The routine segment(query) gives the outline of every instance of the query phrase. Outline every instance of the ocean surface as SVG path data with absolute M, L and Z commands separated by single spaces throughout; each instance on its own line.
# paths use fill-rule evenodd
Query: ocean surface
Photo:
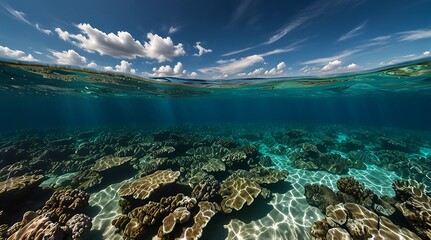
M 144 79 L 140 77 L 54 66 L 32 65 L 14 62 L 0 61 L 0 239 L 20 239 L 35 233 L 35 228 L 53 239 L 368 239 L 431 239 L 431 172 L 431 61 L 422 60 L 357 73 L 331 76 L 264 79 L 207 80 L 171 78 Z

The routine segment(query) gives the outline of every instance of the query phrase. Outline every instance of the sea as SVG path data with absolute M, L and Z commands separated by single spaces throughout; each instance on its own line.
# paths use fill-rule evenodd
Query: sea
M 303 239 L 431 239 L 431 196 L 431 59 L 424 59 L 360 72 L 333 75 L 274 78 L 218 79 L 146 78 L 130 75 L 59 66 L 0 61 L 0 239 L 28 239 L 37 235 L 47 239 Z M 73 205 L 73 198 L 83 202 Z M 86 220 L 79 221 L 77 215 Z

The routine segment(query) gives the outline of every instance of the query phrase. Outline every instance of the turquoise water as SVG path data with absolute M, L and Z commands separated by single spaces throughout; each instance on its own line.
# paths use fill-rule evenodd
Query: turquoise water
M 350 222 L 358 223 L 364 216 L 352 213 L 352 209 L 363 208 L 375 215 L 380 227 L 366 226 L 363 234 L 355 239 L 371 235 L 391 239 L 431 239 L 431 223 L 427 217 L 431 200 L 428 189 L 431 183 L 431 61 L 422 61 L 348 75 L 336 76 L 269 79 L 197 80 L 171 78 L 147 79 L 83 70 L 5 62 L 0 62 L 0 223 L 0 239 L 19 239 L 40 216 L 48 215 L 53 225 L 43 230 L 47 236 L 55 230 L 66 236 L 78 236 L 66 222 L 73 216 L 84 214 L 88 217 L 80 220 L 81 239 L 151 239 L 155 236 L 165 239 L 319 239 L 313 229 L 319 225 L 327 239 L 336 230 L 353 237 L 352 227 L 344 222 L 333 224 L 332 209 L 326 207 L 335 204 L 349 215 Z M 60 201 L 68 195 L 83 202 L 78 206 Z M 36 211 L 39 217 L 21 221 L 26 211 Z M 384 225 L 397 235 L 391 235 L 383 230 Z M 185 215 L 176 219 L 173 214 L 181 211 Z M 416 180 L 405 185 L 395 181 Z M 207 221 L 201 219 L 207 206 Z M 63 192 L 69 188 L 80 190 L 75 192 Z M 343 177 L 354 177 L 358 182 Z M 322 224 L 321 219 L 332 224 Z

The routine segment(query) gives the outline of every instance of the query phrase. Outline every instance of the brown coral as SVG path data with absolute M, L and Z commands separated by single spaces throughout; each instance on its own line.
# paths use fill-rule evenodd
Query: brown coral
M 161 222 L 162 220 L 176 209 L 181 207 L 185 207 L 189 211 L 193 209 L 196 204 L 196 199 L 185 196 L 182 194 L 177 194 L 176 196 L 164 197 L 158 202 L 149 202 L 143 206 L 135 208 L 127 215 L 122 215 L 113 221 L 112 224 L 116 227 L 123 231 L 123 236 L 128 239 L 139 239 L 148 231 L 149 227 Z
M 158 236 L 161 238 L 166 235 L 171 234 L 174 229 L 177 223 L 182 224 L 183 224 L 189 220 L 191 215 L 189 211 L 186 207 L 179 207 L 163 219 L 162 224 L 159 229 Z
M 131 160 L 132 160 L 133 157 L 119 157 L 112 155 L 107 155 L 109 156 L 105 156 L 96 161 L 96 163 L 91 168 L 91 170 L 101 172 L 106 170 L 109 169 L 120 166 Z
M 259 184 L 272 184 L 287 179 L 289 173 L 285 170 L 270 169 L 258 166 L 253 168 L 249 171 L 243 170 L 239 170 L 235 171 L 232 175 L 235 176 L 247 178 L 254 181 Z
M 9 198 L 25 192 L 32 188 L 37 186 L 43 181 L 44 177 L 43 175 L 26 175 L 22 176 L 10 178 L 4 181 L 0 182 L 0 201 L 4 201 L 11 200 L 7 198 Z
M 210 159 L 208 162 L 203 165 L 202 169 L 207 172 L 222 172 L 226 170 L 226 167 L 223 161 L 216 159 Z
M 206 202 L 208 201 L 203 201 L 198 204 L 199 208 L 199 212 L 194 216 L 194 222 L 193 226 L 186 228 L 181 235 L 180 239 L 183 240 L 193 240 L 198 239 L 202 236 L 203 230 L 214 215 L 219 211 L 220 211 L 220 205 L 219 207 L 216 203 Z
M 160 170 L 153 173 L 144 177 L 138 179 L 131 182 L 126 183 L 120 187 L 118 191 L 119 195 L 123 197 L 128 196 L 132 196 L 136 199 L 140 199 L 144 200 L 148 198 L 152 192 L 161 186 L 171 183 L 175 182 L 178 177 L 179 177 L 180 173 L 179 171 L 173 171 L 169 169 L 167 170 Z
M 347 214 L 341 214 L 340 217 L 335 219 L 341 219 L 346 224 L 335 224 L 328 231 L 326 235 L 326 239 L 394 239 L 417 240 L 421 239 L 416 234 L 404 228 L 397 226 L 384 216 L 380 216 L 360 205 L 353 203 L 347 203 L 345 204 L 341 204 L 336 207 L 328 207 L 327 215 L 323 222 L 335 222 L 333 218 L 334 214 L 329 208 L 333 210 L 340 209 Z M 318 235 L 313 232 L 315 232 L 316 227 L 312 227 L 313 235 Z M 324 233 L 319 232 L 318 236 L 322 236 Z M 326 228 L 320 228 L 324 230 Z
M 359 204 L 366 207 L 366 208 L 371 209 L 373 203 L 377 197 L 371 190 L 364 187 L 365 186 L 352 177 L 340 177 L 337 182 L 337 187 L 340 191 L 336 195 L 344 202 L 358 203 Z
M 229 213 L 234 209 L 238 211 L 242 208 L 244 204 L 251 205 L 256 197 L 258 196 L 261 191 L 260 186 L 256 183 L 248 179 L 239 177 L 235 177 L 227 179 L 221 185 L 220 193 L 223 198 L 221 205 L 224 212 Z
M 304 195 L 305 195 L 307 202 L 312 206 L 318 207 L 323 213 L 325 213 L 328 206 L 338 204 L 340 201 L 335 193 L 328 187 L 324 185 L 314 184 L 306 184 L 304 187 L 305 191 Z
M 42 214 L 50 217 L 50 219 L 61 224 L 65 224 L 72 216 L 78 213 L 85 208 L 88 204 L 89 195 L 79 190 L 74 189 L 74 190 L 68 189 L 70 190 L 59 190 L 53 193 L 50 199 L 47 201 L 42 209 L 37 211 L 38 214 Z
M 396 199 L 401 201 L 395 204 L 396 208 L 401 211 L 403 215 L 407 220 L 414 228 L 418 235 L 425 239 L 431 239 L 431 198 L 425 194 L 425 186 L 413 180 L 408 181 L 394 181 L 393 187 L 396 193 Z

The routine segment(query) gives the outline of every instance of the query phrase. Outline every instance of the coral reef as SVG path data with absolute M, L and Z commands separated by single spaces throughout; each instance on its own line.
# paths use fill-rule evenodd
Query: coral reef
M 97 160 L 96 163 L 91 168 L 91 170 L 99 172 L 105 171 L 105 170 L 120 166 L 128 162 L 134 158 L 130 157 L 118 157 L 111 155 L 100 158 L 101 159 Z
M 69 189 L 67 190 L 59 190 L 53 193 L 51 197 L 45 204 L 42 209 L 37 211 L 38 214 L 48 216 L 53 220 L 61 224 L 65 224 L 72 216 L 78 213 L 88 206 L 89 195 L 79 190 L 74 189 L 74 190 Z
M 151 226 L 160 226 L 161 221 L 171 213 L 173 213 L 176 209 L 184 207 L 186 209 L 182 209 L 189 211 L 193 209 L 197 203 L 196 199 L 185 196 L 182 194 L 177 194 L 179 195 L 168 197 L 164 197 L 158 202 L 153 202 L 151 201 L 144 206 L 135 208 L 126 215 L 122 215 L 117 218 L 111 223 L 120 230 L 123 231 L 123 236 L 129 239 L 138 239 L 142 236 L 149 231 Z M 173 215 L 171 218 L 175 218 Z
M 287 179 L 289 173 L 285 170 L 268 169 L 263 167 L 255 167 L 248 171 L 241 169 L 236 171 L 232 173 L 231 177 L 240 177 L 249 179 L 259 184 L 264 185 L 272 184 Z
M 179 239 L 183 240 L 191 240 L 198 239 L 202 236 L 203 230 L 211 219 L 216 213 L 220 211 L 220 205 L 219 207 L 216 203 L 206 202 L 208 201 L 203 201 L 198 204 L 199 208 L 199 212 L 194 216 L 194 224 L 190 227 L 186 228 L 182 233 Z
M 314 240 L 315 239 L 373 239 L 407 239 L 416 240 L 420 239 L 416 234 L 404 228 L 398 226 L 384 216 L 380 216 L 358 204 L 350 203 L 345 204 L 339 204 L 335 206 L 328 206 L 325 219 L 314 223 L 310 232 Z
M 330 205 L 334 205 L 340 202 L 341 202 L 338 198 L 337 196 L 331 189 L 324 185 L 314 184 L 306 184 L 304 187 L 305 191 L 304 194 L 308 203 L 312 206 L 318 207 L 324 214 L 326 212 L 326 208 Z
M 180 174 L 181 173 L 177 171 L 167 170 L 159 170 L 154 173 L 135 180 L 131 182 L 126 183 L 120 187 L 118 191 L 119 195 L 123 197 L 128 196 L 132 196 L 136 199 L 140 199 L 144 200 L 148 198 L 153 191 L 162 186 L 176 181 Z
M 232 208 L 238 211 L 242 208 L 244 204 L 251 205 L 256 197 L 258 196 L 261 191 L 261 187 L 256 183 L 248 179 L 239 177 L 233 177 L 226 180 L 221 184 L 220 190 L 220 194 L 223 199 L 221 205 L 223 212 L 228 213 L 232 212 Z
M 202 179 L 194 188 L 192 192 L 192 197 L 196 198 L 199 201 L 212 201 L 216 199 L 219 194 L 218 194 L 220 187 L 220 185 L 218 181 L 214 178 L 209 177 L 209 178 Z
M 399 201 L 395 205 L 396 207 L 413 227 L 418 235 L 425 239 L 431 239 L 431 198 L 425 194 L 425 185 L 419 183 L 413 180 L 408 181 L 394 181 L 393 187 L 396 193 L 395 200 Z

